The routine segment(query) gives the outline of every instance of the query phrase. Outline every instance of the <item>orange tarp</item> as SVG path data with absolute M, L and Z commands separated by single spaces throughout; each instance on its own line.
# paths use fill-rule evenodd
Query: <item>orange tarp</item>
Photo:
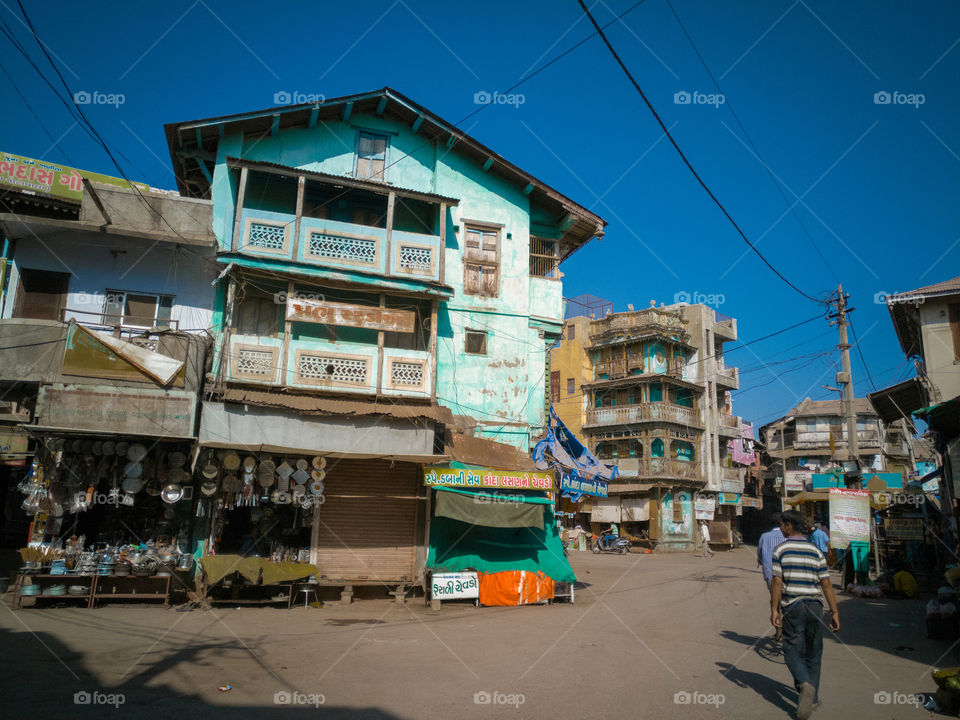
M 494 573 L 479 573 L 479 603 L 485 606 L 517 606 L 547 601 L 554 597 L 554 580 L 540 572 L 535 573 L 527 571 L 505 571 Z

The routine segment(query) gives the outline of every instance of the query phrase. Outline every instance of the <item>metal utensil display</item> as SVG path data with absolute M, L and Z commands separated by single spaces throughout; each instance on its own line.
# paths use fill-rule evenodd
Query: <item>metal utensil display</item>
M 234 471 L 238 469 L 240 465 L 240 457 L 235 451 L 229 451 L 224 455 L 222 463 L 224 468 L 229 471 Z
M 143 465 L 139 462 L 128 462 L 124 468 L 124 476 L 130 478 L 140 478 L 143 473 Z
M 291 476 L 297 485 L 302 485 L 307 482 L 310 476 L 305 469 L 299 469 Z
M 173 504 L 179 501 L 183 496 L 183 487 L 176 483 L 171 483 L 164 487 L 161 493 L 162 500 L 166 503 Z
M 133 462 L 141 462 L 147 454 L 147 450 L 143 444 L 135 443 L 130 445 L 127 454 L 127 459 Z
M 183 452 L 173 451 L 167 457 L 167 463 L 170 468 L 182 468 L 186 461 L 186 456 Z

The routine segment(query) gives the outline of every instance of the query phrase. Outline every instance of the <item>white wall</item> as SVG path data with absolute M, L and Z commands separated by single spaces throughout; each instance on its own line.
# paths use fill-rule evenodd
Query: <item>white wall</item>
M 174 295 L 171 319 L 179 322 L 179 328 L 185 331 L 210 328 L 214 293 L 211 283 L 218 273 L 212 249 L 180 246 L 150 240 L 101 235 L 96 233 L 59 231 L 38 237 L 19 238 L 14 249 L 10 280 L 0 316 L 7 319 L 12 316 L 19 280 L 19 269 L 24 268 L 69 273 L 67 309 L 84 312 L 67 313 L 66 318 L 90 323 L 99 321 L 98 314 L 103 312 L 106 288 Z
M 932 297 L 919 307 L 921 322 L 924 360 L 928 377 L 941 393 L 940 400 L 948 400 L 960 394 L 960 365 L 954 359 L 953 339 L 949 321 L 948 302 L 958 302 L 957 295 L 942 299 Z

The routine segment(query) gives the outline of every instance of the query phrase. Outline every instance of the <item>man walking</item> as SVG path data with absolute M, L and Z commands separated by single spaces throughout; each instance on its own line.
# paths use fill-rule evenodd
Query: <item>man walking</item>
M 711 539 L 708 524 L 706 520 L 702 520 L 700 521 L 701 551 L 703 557 L 712 557 L 714 554 L 709 544 Z
M 829 540 L 827 533 L 824 531 L 822 523 L 814 523 L 814 529 L 811 535 L 811 541 L 823 555 L 826 559 L 829 550 L 828 544 Z
M 772 563 L 773 553 L 777 546 L 783 543 L 785 539 L 780 527 L 780 513 L 775 513 L 772 517 L 774 527 L 759 538 L 757 552 L 757 562 L 761 569 L 763 579 L 769 593 L 772 579 Z M 779 643 L 782 638 L 782 628 L 776 628 L 774 640 Z
M 771 622 L 776 627 L 782 627 L 785 659 L 799 694 L 797 715 L 799 720 L 808 720 L 818 697 L 822 650 L 822 630 L 823 598 L 827 601 L 831 613 L 830 628 L 835 633 L 840 627 L 838 610 L 825 559 L 818 549 L 805 539 L 802 514 L 791 510 L 783 513 L 781 519 L 781 531 L 787 539 L 774 550 L 772 564 L 771 603 Z

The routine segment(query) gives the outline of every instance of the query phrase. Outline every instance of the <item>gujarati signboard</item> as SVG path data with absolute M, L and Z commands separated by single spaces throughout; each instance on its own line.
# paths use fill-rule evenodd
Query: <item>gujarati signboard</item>
M 111 386 L 52 385 L 41 387 L 37 403 L 40 426 L 124 434 L 140 434 L 158 437 L 191 437 L 193 433 L 196 394 L 180 391 L 165 391 L 141 389 L 123 389 Z
M 884 522 L 885 535 L 888 539 L 907 540 L 924 540 L 922 519 L 918 518 L 886 518 Z
M 49 163 L 0 151 L 0 187 L 9 188 L 21 191 L 36 192 L 64 200 L 80 201 L 82 197 L 82 183 L 84 178 L 94 182 L 105 183 L 127 188 L 133 185 L 144 191 L 149 191 L 149 186 L 142 183 L 133 183 L 114 177 L 77 169 L 54 163 Z
M 838 488 L 829 488 L 830 546 L 837 549 L 847 548 L 851 542 L 870 542 L 870 492 L 863 490 L 850 490 Z
M 292 321 L 315 323 L 394 332 L 412 333 L 415 329 L 416 315 L 411 311 L 324 301 L 290 296 L 287 300 L 286 319 Z
M 444 600 L 455 599 L 472 599 L 479 598 L 478 572 L 466 572 L 438 573 L 432 574 L 431 588 L 432 598 Z
M 608 497 L 608 482 L 597 479 L 588 480 L 568 473 L 561 474 L 560 491 L 584 495 L 590 495 L 598 497 Z
M 481 468 L 477 469 L 466 469 L 435 467 L 424 468 L 424 484 L 429 487 L 479 488 L 492 489 L 531 490 L 553 491 L 553 475 L 547 472 L 521 472 Z

